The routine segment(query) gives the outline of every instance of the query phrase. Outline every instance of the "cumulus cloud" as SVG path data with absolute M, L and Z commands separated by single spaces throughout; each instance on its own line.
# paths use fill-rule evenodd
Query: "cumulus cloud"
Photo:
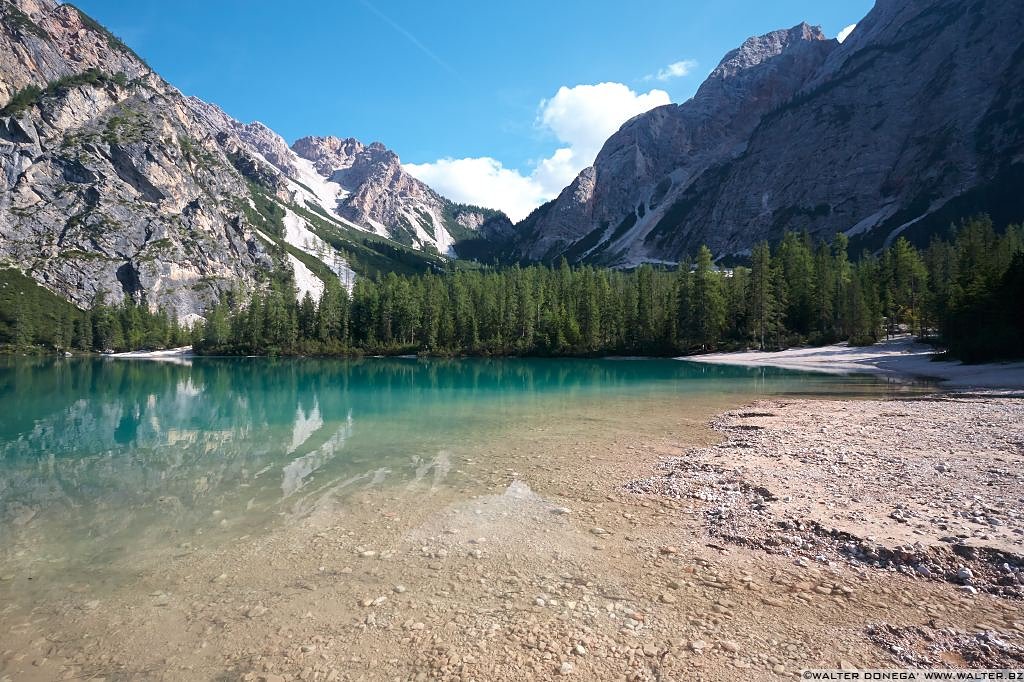
M 853 32 L 857 25 L 858 24 L 852 24 L 842 29 L 837 35 L 836 39 L 841 43 L 845 41 L 848 36 Z
M 668 93 L 657 89 L 641 94 L 636 93 L 624 84 L 611 82 L 592 85 L 580 85 L 570 88 L 562 86 L 553 97 L 540 103 L 537 124 L 551 131 L 560 141 L 569 145 L 575 157 L 580 157 L 586 162 L 580 168 L 590 164 L 608 137 L 630 118 L 653 108 L 671 102 Z
M 557 195 L 584 168 L 592 164 L 604 141 L 627 120 L 654 107 L 670 103 L 668 92 L 656 89 L 639 94 L 622 83 L 608 82 L 559 88 L 555 95 L 539 104 L 535 125 L 554 136 L 560 145 L 551 155 L 534 163 L 529 173 L 506 167 L 498 160 L 488 157 L 455 159 L 445 158 L 431 163 L 405 164 L 406 170 L 442 194 L 456 201 L 504 210 L 514 222 L 522 219 L 534 208 Z
M 411 174 L 429 185 L 442 195 L 458 202 L 500 209 L 516 221 L 524 217 L 537 206 L 549 198 L 538 183 L 531 177 L 522 175 L 519 171 L 503 167 L 500 161 L 489 157 L 478 157 L 461 159 L 445 158 L 431 163 L 417 164 L 404 164 L 404 168 Z
M 645 81 L 655 80 L 664 82 L 676 78 L 683 77 L 691 73 L 698 65 L 697 61 L 690 59 L 686 59 L 672 63 L 663 68 L 658 70 L 655 74 L 649 74 L 643 77 Z

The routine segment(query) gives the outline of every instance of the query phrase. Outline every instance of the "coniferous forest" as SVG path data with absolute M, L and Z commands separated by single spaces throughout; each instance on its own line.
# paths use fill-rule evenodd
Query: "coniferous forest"
M 295 297 L 293 281 L 284 273 L 260 293 L 227 295 L 209 310 L 205 320 L 186 330 L 172 314 L 136 303 L 108 307 L 100 299 L 89 311 L 81 311 L 42 290 L 16 295 L 10 276 L 0 291 L 0 341 L 11 345 L 99 351 L 170 347 L 191 342 L 198 352 L 213 354 L 329 355 L 427 353 L 445 355 L 662 355 L 748 348 L 777 349 L 804 343 L 823 344 L 844 340 L 867 345 L 900 331 L 936 339 L 952 356 L 969 361 L 1024 357 L 1024 231 L 1013 225 L 998 234 L 989 219 L 980 217 L 962 223 L 947 240 L 936 238 L 923 250 L 900 238 L 877 254 L 864 253 L 851 259 L 846 236 L 839 234 L 828 244 L 791 231 L 774 247 L 762 242 L 753 249 L 747 265 L 718 269 L 707 247 L 675 269 L 645 265 L 628 272 L 589 266 L 454 267 L 444 272 L 359 278 L 350 294 L 337 282 L 327 285 L 321 300 Z
M 935 239 L 923 252 L 901 238 L 877 255 L 865 254 L 851 261 L 844 234 L 827 243 L 816 243 L 807 236 L 789 232 L 773 249 L 765 242 L 753 249 L 749 265 L 726 269 L 715 268 L 710 251 L 702 247 L 695 260 L 671 269 L 646 265 L 627 272 L 584 266 L 532 266 L 497 269 L 463 269 L 412 276 L 388 274 L 378 280 L 358 279 L 350 296 L 341 286 L 328 287 L 320 301 L 296 298 L 287 279 L 246 301 L 226 299 L 213 308 L 202 328 L 195 331 L 194 346 L 205 353 L 276 354 L 414 353 L 504 355 L 660 355 L 744 348 L 775 349 L 801 343 L 822 344 L 848 339 L 852 344 L 869 344 L 900 331 L 939 338 L 955 356 L 971 360 L 1022 356 L 1024 332 L 1024 232 L 1014 225 L 998 235 L 987 217 L 963 223 L 951 240 Z

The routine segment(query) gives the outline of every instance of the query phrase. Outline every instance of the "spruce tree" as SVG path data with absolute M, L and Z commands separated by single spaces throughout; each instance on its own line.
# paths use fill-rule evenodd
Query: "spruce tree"
M 712 350 L 718 343 L 725 320 L 725 303 L 722 293 L 721 279 L 719 273 L 714 270 L 711 251 L 703 245 L 699 250 L 691 295 L 691 316 L 695 341 L 702 350 Z
M 776 284 L 774 280 L 770 248 L 767 242 L 761 242 L 755 246 L 752 252 L 748 294 L 750 322 L 750 330 L 760 350 L 765 350 L 768 343 L 774 341 L 780 316 L 780 308 L 776 296 Z

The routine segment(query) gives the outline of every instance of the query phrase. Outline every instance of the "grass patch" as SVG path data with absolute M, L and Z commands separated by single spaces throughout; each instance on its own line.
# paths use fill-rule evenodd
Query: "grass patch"
M 101 137 L 104 142 L 108 144 L 133 143 L 142 141 L 153 130 L 149 121 L 141 112 L 131 110 L 124 110 L 119 114 L 115 115 L 108 119 Z
M 238 208 L 246 217 L 249 223 L 269 235 L 276 238 L 283 238 L 286 232 L 283 220 L 285 216 L 285 211 L 280 204 L 266 194 L 261 187 L 253 182 L 248 181 L 252 203 L 242 200 L 238 202 Z

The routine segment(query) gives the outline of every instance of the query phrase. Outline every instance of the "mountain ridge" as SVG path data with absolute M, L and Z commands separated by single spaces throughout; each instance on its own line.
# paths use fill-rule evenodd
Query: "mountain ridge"
M 455 239 L 475 236 L 483 225 L 508 219 L 448 201 L 402 171 L 396 155 L 377 143 L 366 146 L 374 156 L 358 167 L 366 172 L 343 191 L 319 173 L 264 123 L 239 123 L 216 106 L 183 94 L 154 72 L 119 39 L 75 7 L 46 0 L 0 1 L 0 167 L 0 263 L 17 266 L 43 286 L 84 308 L 101 299 L 114 304 L 126 299 L 174 310 L 183 320 L 194 320 L 227 291 L 245 292 L 264 287 L 277 272 L 290 272 L 302 293 L 318 294 L 334 275 L 347 287 L 354 277 L 349 258 L 369 273 L 392 269 L 441 267 L 440 255 L 454 256 Z M 350 195 L 363 201 L 351 209 L 331 202 L 330 191 L 342 201 Z
M 801 24 L 789 30 L 789 44 L 802 46 L 789 82 L 746 60 L 717 81 L 714 71 L 691 101 L 652 110 L 630 120 L 606 142 L 592 167 L 585 169 L 561 195 L 519 225 L 520 235 L 508 248 L 512 258 L 583 261 L 626 267 L 642 262 L 676 262 L 706 242 L 718 256 L 745 255 L 756 241 L 779 239 L 785 228 L 827 239 L 836 232 L 845 232 L 858 248 L 876 249 L 902 234 L 920 242 L 971 212 L 988 211 L 1003 224 L 1024 218 L 1024 207 L 1013 189 L 1022 178 L 1024 53 L 1018 35 L 1024 24 L 1024 6 L 988 0 L 961 3 L 950 0 L 879 0 L 844 43 L 819 37 L 811 49 L 792 35 L 811 36 Z M 709 137 L 708 107 L 729 105 L 727 86 L 739 88 L 741 106 L 725 118 L 732 137 Z M 769 107 L 755 92 L 764 83 L 771 83 Z M 723 59 L 723 63 L 752 46 L 750 39 Z M 793 51 L 775 49 L 774 59 Z

